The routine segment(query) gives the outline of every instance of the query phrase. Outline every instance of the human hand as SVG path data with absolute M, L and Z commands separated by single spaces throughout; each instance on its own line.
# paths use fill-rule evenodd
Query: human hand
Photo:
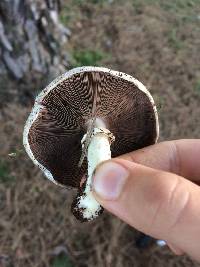
M 95 197 L 101 204 L 106 209 L 120 218 L 127 223 L 140 231 L 159 239 L 165 240 L 171 249 L 177 254 L 186 253 L 200 262 L 200 185 L 200 139 L 196 140 L 181 140 L 164 142 L 138 150 L 108 161 L 99 165 L 96 170 L 93 177 L 93 189 Z

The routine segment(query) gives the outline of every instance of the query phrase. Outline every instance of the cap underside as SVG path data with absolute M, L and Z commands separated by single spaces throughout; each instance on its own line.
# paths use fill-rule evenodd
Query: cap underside
M 111 145 L 112 158 L 155 143 L 158 133 L 157 116 L 155 106 L 152 99 L 148 94 L 138 88 L 136 84 L 119 76 L 114 75 L 110 72 L 98 71 L 85 71 L 71 75 L 59 83 L 40 99 L 40 110 L 30 126 L 27 135 L 28 142 L 31 152 L 38 163 L 51 173 L 56 182 L 63 185 L 73 187 L 78 187 L 83 174 L 87 172 L 87 163 L 85 159 L 82 166 L 79 170 L 78 165 L 82 151 L 81 140 L 87 131 L 88 123 L 95 116 L 103 120 L 107 127 L 115 137 L 115 141 Z

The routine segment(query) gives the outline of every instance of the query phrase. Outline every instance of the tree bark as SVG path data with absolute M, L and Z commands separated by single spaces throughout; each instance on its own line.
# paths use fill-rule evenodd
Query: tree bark
M 63 46 L 67 42 L 71 32 L 59 22 L 59 13 L 61 10 L 61 0 L 0 0 L 0 75 L 9 74 L 9 76 L 19 81 L 25 81 L 31 74 L 31 77 L 40 77 L 45 75 L 53 78 L 65 70 L 68 65 L 68 57 L 66 51 L 64 51 Z

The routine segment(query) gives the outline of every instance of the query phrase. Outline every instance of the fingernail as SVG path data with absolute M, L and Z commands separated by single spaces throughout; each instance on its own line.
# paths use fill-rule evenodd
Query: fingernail
M 108 200 L 116 200 L 120 195 L 122 191 L 126 181 L 128 177 L 128 172 L 124 167 L 117 163 L 113 162 L 106 162 L 98 167 L 94 175 L 93 180 L 93 189 L 98 196 L 103 199 Z

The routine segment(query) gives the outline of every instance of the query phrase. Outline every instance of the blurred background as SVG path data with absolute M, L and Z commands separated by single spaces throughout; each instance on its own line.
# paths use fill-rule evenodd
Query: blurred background
M 23 127 L 34 102 L 35 96 L 55 77 L 73 67 L 87 65 L 104 66 L 131 74 L 145 84 L 152 94 L 158 106 L 160 123 L 160 141 L 181 138 L 199 138 L 200 132 L 200 0 L 75 0 L 0 0 L 0 7 L 0 267 L 48 267 L 107 267 L 152 266 L 157 267 L 174 266 L 200 266 L 186 256 L 174 256 L 167 247 L 161 248 L 152 243 L 146 248 L 140 248 L 135 245 L 139 233 L 107 212 L 95 221 L 81 224 L 71 215 L 70 206 L 74 193 L 54 185 L 44 177 L 40 170 L 35 167 L 24 151 L 22 143 Z

